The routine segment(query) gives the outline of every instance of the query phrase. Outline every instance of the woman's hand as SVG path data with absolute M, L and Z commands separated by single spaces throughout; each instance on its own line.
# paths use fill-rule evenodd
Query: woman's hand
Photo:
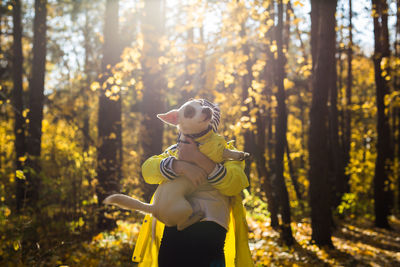
M 206 181 L 207 177 L 207 175 L 205 171 L 201 168 L 196 165 L 193 164 L 186 161 L 178 160 L 174 160 L 172 164 L 172 167 L 175 172 L 180 175 L 184 176 L 192 182 L 194 186 L 198 186 Z
M 198 166 L 203 170 L 204 170 L 207 176 L 215 169 L 216 165 L 216 164 L 201 152 L 198 147 L 196 143 L 190 138 L 185 137 L 187 138 L 184 139 L 189 142 L 188 144 L 184 143 L 181 142 L 178 146 L 178 159 L 180 160 L 189 162 L 194 164 Z
M 185 137 L 185 141 L 188 141 L 188 143 L 179 142 L 178 147 L 178 159 L 196 164 L 199 158 L 201 153 L 199 150 L 197 145 L 191 138 Z

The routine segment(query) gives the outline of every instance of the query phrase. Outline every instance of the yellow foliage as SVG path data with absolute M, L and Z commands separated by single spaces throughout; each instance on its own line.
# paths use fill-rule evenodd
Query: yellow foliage
M 15 175 L 18 179 L 25 180 L 26 178 L 24 172 L 21 170 L 16 170 L 16 175 Z
M 100 88 L 100 84 L 97 82 L 93 82 L 90 87 L 91 90 L 94 91 L 98 90 Z
M 305 5 L 301 2 L 303 1 L 298 0 L 293 3 L 293 4 L 295 7 L 298 6 L 302 7 Z
M 286 77 L 284 80 L 284 88 L 286 89 L 290 89 L 294 87 L 294 83 L 288 79 Z

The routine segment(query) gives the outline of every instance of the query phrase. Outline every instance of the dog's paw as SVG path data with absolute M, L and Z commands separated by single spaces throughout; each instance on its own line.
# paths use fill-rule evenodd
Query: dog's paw
M 250 158 L 250 154 L 246 152 L 241 152 L 238 159 L 239 161 L 248 160 L 246 159 Z
M 242 160 L 245 160 L 249 158 L 250 156 L 250 154 L 246 152 L 243 152 L 242 158 L 243 156 Z

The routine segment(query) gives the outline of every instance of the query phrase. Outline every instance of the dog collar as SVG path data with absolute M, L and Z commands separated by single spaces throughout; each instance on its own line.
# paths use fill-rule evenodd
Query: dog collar
M 210 125 L 207 129 L 199 133 L 193 134 L 184 134 L 184 136 L 185 136 L 192 139 L 196 139 L 201 137 L 205 135 L 212 130 L 212 126 Z
M 201 145 L 201 143 L 196 141 L 195 139 L 197 139 L 206 135 L 213 129 L 211 125 L 210 124 L 209 128 L 199 133 L 195 134 L 185 134 L 179 133 L 177 140 L 178 145 L 180 143 L 190 144 L 189 143 L 189 142 L 182 140 L 181 139 L 181 135 L 185 135 L 183 136 L 193 139 L 197 146 Z

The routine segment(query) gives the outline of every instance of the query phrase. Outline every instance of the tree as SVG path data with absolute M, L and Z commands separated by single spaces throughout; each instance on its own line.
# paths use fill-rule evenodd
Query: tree
M 246 103 L 242 112 L 242 117 L 250 118 L 250 110 L 253 108 L 250 103 L 253 101 L 248 101 L 249 96 L 249 92 L 252 88 L 252 82 L 254 78 L 252 71 L 252 61 L 250 51 L 250 47 L 248 41 L 246 41 L 246 24 L 247 16 L 243 16 L 242 21 L 240 21 L 240 30 L 239 35 L 242 40 L 242 52 L 247 59 L 245 60 L 246 72 L 242 78 L 242 95 L 241 93 L 243 103 Z M 244 150 L 254 155 L 254 135 L 248 127 L 244 131 Z M 246 172 L 247 177 L 250 177 L 250 168 L 251 162 L 249 157 L 246 161 L 245 174 Z M 244 9 L 244 4 L 237 0 L 238 7 L 239 11 Z
M 86 6 L 84 7 L 85 19 L 85 24 L 82 31 L 84 38 L 84 47 L 85 51 L 84 64 L 84 71 L 86 78 L 83 84 L 83 96 L 84 100 L 83 115 L 84 116 L 83 121 L 83 132 L 84 136 L 83 143 L 83 152 L 87 152 L 89 148 L 89 142 L 88 137 L 90 136 L 89 133 L 89 89 L 91 84 L 92 78 L 90 72 L 90 54 L 91 48 L 90 35 L 91 33 L 89 13 Z
M 332 208 L 336 208 L 340 203 L 343 195 L 346 191 L 348 186 L 346 186 L 347 182 L 345 176 L 345 168 L 343 156 L 343 152 L 341 150 L 339 139 L 339 124 L 338 99 L 337 73 L 336 66 L 336 42 L 335 44 L 333 54 L 333 63 L 335 67 L 331 69 L 331 78 L 330 80 L 331 84 L 329 87 L 329 103 L 330 101 L 329 110 L 329 142 L 328 142 L 330 158 L 329 163 L 330 161 L 329 168 L 330 183 L 332 186 Z M 350 120 L 348 125 L 346 124 L 349 135 L 350 133 Z M 347 110 L 347 113 L 350 114 L 351 110 Z M 352 89 L 347 88 L 347 92 Z M 335 33 L 334 39 L 336 39 L 336 35 Z M 348 151 L 344 153 L 351 153 Z M 335 22 L 335 28 L 336 26 L 336 20 Z M 349 143 L 351 141 L 348 139 Z
M 27 176 L 27 182 L 28 182 L 26 195 L 30 205 L 35 208 L 39 197 L 40 184 L 41 184 L 39 174 L 41 170 L 39 160 L 41 152 L 42 123 L 43 117 L 44 91 L 46 56 L 46 37 L 47 27 L 46 23 L 47 9 L 47 0 L 35 0 L 35 13 L 33 30 L 34 34 L 33 41 L 33 52 L 32 73 L 30 82 L 29 103 L 29 112 L 28 117 L 29 121 L 27 147 L 27 151 L 29 156 L 27 164 L 29 168 L 29 173 Z
M 181 94 L 181 103 L 185 102 L 189 99 L 195 97 L 196 93 L 194 81 L 194 71 L 192 71 L 193 67 L 195 63 L 195 57 L 194 28 L 191 24 L 191 18 L 190 14 L 187 19 L 188 26 L 190 25 L 186 32 L 187 32 L 187 40 L 185 58 L 184 64 L 185 68 L 185 72 L 183 76 L 183 82 Z
M 143 95 L 142 108 L 143 119 L 141 135 L 142 139 L 142 151 L 143 149 L 142 162 L 149 157 L 160 153 L 162 149 L 163 128 L 163 124 L 155 115 L 165 112 L 163 98 L 166 87 L 166 84 L 162 68 L 158 62 L 162 52 L 160 48 L 161 37 L 163 33 L 163 6 L 160 0 L 145 1 L 143 21 L 142 22 L 142 29 L 144 40 L 142 60 L 143 78 L 144 91 Z M 156 187 L 146 184 L 144 195 L 145 199 L 149 200 Z
M 16 154 L 15 164 L 16 170 L 23 170 L 23 158 L 24 158 L 26 149 L 25 144 L 25 120 L 23 116 L 23 89 L 22 85 L 23 71 L 22 36 L 21 15 L 21 4 L 20 0 L 15 0 L 13 3 L 13 42 L 14 40 L 13 49 L 13 86 L 14 84 L 13 93 L 14 119 L 15 149 L 15 156 Z M 22 179 L 17 179 L 16 198 L 16 209 L 18 213 L 22 209 L 25 196 L 25 181 Z
M 330 107 L 331 111 L 331 126 L 332 150 L 333 156 L 332 160 L 335 190 L 333 198 L 334 203 L 333 204 L 335 208 L 340 204 L 343 194 L 348 193 L 350 189 L 349 180 L 349 176 L 345 174 L 345 167 L 349 164 L 350 159 L 352 116 L 352 98 L 353 76 L 352 66 L 353 56 L 353 26 L 352 19 L 353 15 L 352 6 L 352 0 L 348 0 L 349 11 L 348 16 L 349 23 L 348 28 L 349 34 L 349 38 L 347 50 L 343 48 L 339 47 L 339 76 L 338 87 L 340 91 L 342 87 L 342 81 L 343 63 L 341 57 L 343 51 L 347 52 L 347 78 L 345 88 L 345 104 L 342 110 L 339 113 L 337 106 L 338 91 L 336 85 L 334 90 L 331 93 L 331 103 Z M 341 118 L 340 125 L 342 129 L 342 135 L 340 136 L 341 144 L 339 141 L 339 115 Z M 343 41 L 341 36 L 340 44 Z M 336 70 L 334 75 L 337 75 Z
M 274 123 L 273 108 L 271 105 L 259 105 L 258 109 L 256 122 L 257 126 L 256 143 L 254 150 L 258 173 L 262 182 L 262 187 L 267 199 L 268 207 L 268 211 L 270 212 L 271 224 L 272 227 L 277 230 L 279 228 L 278 209 L 279 208 L 276 190 L 275 191 L 273 182 L 276 176 L 275 170 L 274 135 L 273 127 Z M 274 54 L 269 47 L 274 41 L 275 26 L 268 28 L 264 36 L 268 41 L 269 45 L 265 45 L 265 50 L 267 63 L 264 65 L 263 78 L 265 82 L 265 86 L 263 92 L 267 103 L 271 103 L 272 99 L 274 83 L 274 70 L 275 66 L 274 61 Z M 274 20 L 275 16 L 274 9 L 274 2 L 272 2 L 266 7 L 265 12 L 270 13 L 270 17 L 265 18 L 264 24 L 267 25 L 269 19 Z M 266 161 L 265 150 L 267 151 L 267 159 Z
M 275 73 L 275 83 L 278 90 L 276 96 L 278 104 L 277 107 L 277 116 L 275 128 L 276 128 L 275 136 L 276 140 L 275 149 L 275 161 L 276 175 L 274 183 L 278 192 L 277 197 L 282 218 L 282 237 L 289 246 L 293 243 L 292 231 L 290 226 L 291 220 L 291 216 L 288 193 L 285 183 L 284 174 L 284 157 L 286 142 L 287 120 L 286 100 L 284 84 L 286 59 L 283 50 L 283 4 L 281 0 L 278 3 L 278 23 L 276 29 L 277 59 Z
M 312 37 L 313 75 L 312 102 L 310 112 L 310 123 L 309 156 L 310 165 L 309 176 L 310 184 L 309 188 L 311 212 L 312 238 L 318 245 L 325 245 L 332 246 L 331 236 L 332 226 L 330 198 L 325 196 L 330 196 L 330 186 L 328 176 L 328 167 L 329 157 L 326 151 L 328 151 L 328 130 L 327 126 L 328 118 L 328 112 L 327 103 L 329 90 L 332 86 L 333 73 L 332 69 L 335 65 L 335 21 L 336 1 L 326 0 L 323 1 L 313 0 L 311 2 L 312 9 L 311 13 L 312 21 Z
M 264 107 L 259 107 L 260 110 L 257 113 L 257 118 L 256 123 L 257 127 L 256 142 L 257 146 L 254 150 L 254 155 L 256 163 L 257 168 L 257 172 L 260 177 L 260 180 L 262 184 L 262 187 L 266 195 L 268 205 L 268 209 L 270 213 L 271 225 L 274 229 L 278 228 L 279 224 L 277 213 L 277 206 L 275 197 L 274 197 L 271 178 L 266 167 L 266 159 L 264 153 L 266 148 L 266 144 L 267 139 L 266 134 L 266 125 L 268 120 L 271 121 L 271 112 Z M 268 123 L 272 126 L 272 122 Z M 272 135 L 272 133 L 269 134 Z
M 352 19 L 353 15 L 352 6 L 352 0 L 349 0 L 349 24 L 348 28 L 349 34 L 349 41 L 347 49 L 347 66 L 348 66 L 347 70 L 346 91 L 346 98 L 345 117 L 345 121 L 344 138 L 345 144 L 343 144 L 344 150 L 344 166 L 347 166 L 350 160 L 351 135 L 352 103 L 352 97 L 353 75 L 352 71 L 353 49 L 353 28 Z M 343 177 L 345 178 L 343 186 L 341 189 L 343 190 L 342 193 L 349 191 L 349 185 L 348 183 L 349 177 Z
M 101 87 L 99 99 L 98 124 L 98 141 L 97 174 L 98 184 L 96 191 L 99 205 L 103 206 L 102 202 L 110 193 L 119 191 L 119 184 L 121 172 L 121 121 L 121 96 L 118 81 L 112 77 L 113 66 L 119 61 L 121 50 L 119 39 L 119 19 L 118 15 L 119 9 L 119 4 L 118 0 L 107 0 L 105 12 L 104 35 L 103 55 L 102 62 L 102 72 L 100 76 L 100 81 Z M 109 229 L 115 226 L 115 221 L 105 217 L 105 207 L 99 209 L 98 220 L 98 230 Z
M 389 94 L 389 89 L 388 78 L 390 74 L 389 69 L 389 59 L 390 55 L 388 27 L 388 8 L 386 0 L 372 0 L 373 10 L 374 32 L 374 37 L 375 41 L 373 58 L 375 74 L 376 93 L 377 113 L 378 118 L 377 125 L 378 140 L 377 141 L 377 156 L 375 166 L 374 184 L 375 216 L 375 226 L 389 229 L 388 217 L 392 199 L 392 192 L 390 188 L 390 180 L 392 175 L 391 166 L 393 162 L 393 154 L 389 121 L 388 115 L 386 113 L 385 96 Z
M 400 92 L 400 0 L 396 0 L 397 5 L 396 20 L 395 42 L 394 46 L 395 52 L 395 58 L 396 62 L 398 62 L 395 66 L 394 88 Z M 396 155 L 397 157 L 397 161 L 400 162 L 400 107 L 397 106 L 394 110 L 395 121 L 397 121 L 397 124 L 394 124 L 393 132 L 395 133 L 397 130 L 397 138 L 394 138 L 395 142 L 397 142 L 397 147 L 395 147 L 395 151 L 397 151 Z M 398 172 L 397 182 L 398 186 L 397 191 L 398 191 L 397 196 L 398 197 L 397 202 L 398 210 L 400 213 L 400 173 Z

